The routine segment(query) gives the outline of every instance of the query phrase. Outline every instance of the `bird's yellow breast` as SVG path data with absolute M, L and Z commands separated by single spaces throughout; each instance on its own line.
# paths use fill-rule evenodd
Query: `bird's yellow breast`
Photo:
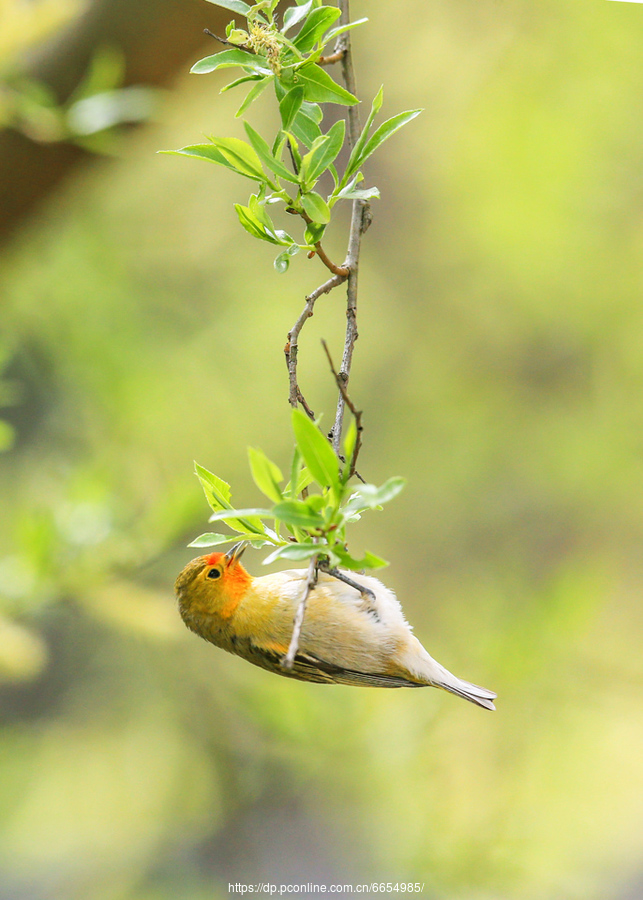
M 318 583 L 309 593 L 299 644 L 300 650 L 324 660 L 361 671 L 389 671 L 392 657 L 411 637 L 408 628 L 391 627 L 390 623 L 385 624 L 367 611 L 367 605 L 355 590 L 328 576 L 320 575 Z M 229 620 L 230 628 L 237 638 L 280 654 L 286 653 L 292 634 L 295 614 L 305 588 L 305 572 L 290 571 L 254 578 Z

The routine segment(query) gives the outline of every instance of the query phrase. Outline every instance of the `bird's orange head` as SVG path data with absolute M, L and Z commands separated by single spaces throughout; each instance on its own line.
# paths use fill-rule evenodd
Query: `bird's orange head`
M 226 553 L 216 552 L 194 559 L 187 564 L 176 580 L 175 589 L 179 603 L 179 611 L 185 623 L 196 632 L 203 633 L 199 623 L 205 625 L 208 621 L 229 619 L 253 580 L 239 560 L 248 543 L 243 542 L 234 546 Z

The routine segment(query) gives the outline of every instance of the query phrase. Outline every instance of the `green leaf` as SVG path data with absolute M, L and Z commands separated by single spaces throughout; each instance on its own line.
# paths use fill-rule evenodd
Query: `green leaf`
M 298 475 L 294 492 L 291 488 L 291 482 L 286 486 L 285 493 L 290 492 L 291 497 L 296 498 L 303 490 L 314 482 L 314 479 L 307 467 L 304 467 Z
M 304 87 L 298 84 L 286 93 L 279 103 L 283 131 L 289 131 L 294 120 L 301 107 L 304 97 Z
M 274 259 L 273 264 L 276 271 L 280 274 L 284 274 L 288 270 L 290 263 L 290 258 L 287 251 L 283 251 Z
M 313 191 L 311 191 L 301 196 L 301 204 L 307 214 L 315 223 L 326 224 L 331 220 L 331 213 L 327 204 L 319 194 Z
M 296 500 L 287 500 L 277 504 L 273 509 L 275 517 L 286 524 L 305 529 L 314 528 L 322 528 L 324 525 L 324 520 L 322 516 L 313 513 L 304 502 Z
M 319 124 L 303 110 L 300 110 L 293 123 L 292 127 L 292 131 L 296 138 L 309 148 L 313 145 L 316 140 L 323 136 Z
M 259 490 L 267 497 L 275 503 L 279 503 L 283 498 L 282 492 L 278 484 L 283 480 L 283 476 L 277 465 L 268 458 L 263 451 L 257 448 L 248 447 L 248 452 L 249 462 L 253 479 Z
M 265 209 L 264 205 L 258 202 L 256 195 L 252 195 L 250 199 L 250 207 L 245 207 L 240 204 L 234 204 L 241 225 L 254 237 L 279 246 L 292 246 L 293 238 L 281 229 L 275 229 L 273 224 Z
M 345 130 L 345 121 L 341 118 L 330 128 L 323 141 L 319 141 L 303 158 L 300 173 L 301 183 L 313 184 L 334 161 L 340 152 L 344 142 Z
M 258 75 L 247 75 L 239 78 L 225 85 L 221 88 L 219 93 L 223 93 L 228 91 L 233 88 L 238 86 L 244 83 L 252 82 L 256 82 L 262 80 L 265 76 Z
M 313 8 L 313 0 L 309 0 L 300 6 L 290 7 L 285 11 L 283 19 L 283 26 L 280 33 L 284 34 L 297 24 L 309 14 Z
M 274 75 L 272 75 L 259 79 L 249 91 L 235 114 L 235 118 L 239 118 L 254 101 L 274 79 Z
M 319 485 L 323 487 L 327 486 L 339 492 L 340 488 L 339 475 L 339 462 L 331 446 L 315 424 L 299 409 L 294 409 L 292 415 L 292 424 L 298 446 L 306 465 Z
M 247 44 L 250 38 L 248 32 L 242 29 L 234 28 L 235 22 L 231 21 L 226 28 L 226 37 L 229 43 L 239 46 L 243 48 L 243 45 Z
M 287 168 L 279 159 L 274 156 L 265 140 L 246 122 L 244 122 L 245 129 L 254 150 L 259 158 L 270 171 L 279 176 L 292 183 L 298 183 L 297 177 L 291 172 Z
M 360 19 L 345 25 L 341 25 L 333 29 L 326 34 L 324 39 L 324 43 L 328 43 L 341 34 L 346 32 L 364 23 L 368 22 L 368 18 L 362 18 Z
M 239 204 L 234 204 L 240 223 L 245 230 L 254 237 L 258 239 L 265 240 L 272 243 L 278 243 L 266 234 L 265 227 L 252 214 L 249 208 Z
M 321 124 L 324 114 L 319 104 L 306 101 L 304 101 L 301 108 L 301 112 L 318 124 Z
M 200 481 L 208 502 L 211 507 L 214 511 L 231 508 L 230 503 L 231 492 L 229 484 L 216 476 L 195 462 L 195 472 Z
M 295 443 L 293 450 L 293 455 L 291 465 L 290 479 L 286 486 L 284 493 L 289 495 L 291 499 L 296 499 L 300 491 L 297 490 L 298 483 L 303 464 L 301 454 Z
M 273 265 L 276 270 L 279 274 L 283 274 L 288 270 L 291 257 L 300 251 L 299 245 L 293 243 L 293 244 L 275 258 Z
M 252 194 L 249 199 L 248 209 L 252 217 L 269 233 L 274 233 L 275 227 L 267 212 L 265 205 L 256 194 Z
M 302 560 L 309 559 L 319 553 L 323 546 L 312 543 L 290 543 L 286 545 L 278 548 L 263 560 L 263 564 L 267 565 L 281 558 L 296 560 Z
M 344 176 L 342 180 L 342 185 L 346 184 L 351 176 L 356 172 L 359 165 L 355 166 L 354 162 L 360 158 L 368 138 L 373 121 L 383 102 L 383 87 L 382 85 L 373 99 L 370 112 L 357 141 L 350 155 Z
M 223 511 L 234 514 L 230 502 L 231 492 L 228 484 L 195 462 L 195 472 L 200 481 L 207 500 L 215 515 Z M 219 516 L 230 527 L 242 533 L 250 532 L 255 534 L 266 535 L 266 529 L 260 519 L 238 519 L 233 515 L 232 519 Z
M 313 246 L 320 241 L 323 236 L 326 226 L 324 225 L 312 222 L 307 225 L 304 234 L 304 238 L 307 244 L 308 245 Z
M 366 159 L 386 140 L 406 124 L 422 112 L 422 109 L 417 109 L 398 114 L 385 122 L 377 129 L 355 158 L 350 160 L 346 171 L 346 175 L 351 175 L 361 167 Z
M 322 494 L 309 494 L 303 501 L 306 505 L 308 509 L 314 513 L 320 513 L 328 508 L 328 497 Z
M 344 472 L 346 476 L 346 480 L 351 467 L 351 463 L 357 440 L 357 426 L 354 418 L 352 418 L 347 430 L 344 441 L 344 455 L 345 463 Z
M 161 151 L 163 153 L 188 156 L 213 162 L 226 167 L 235 172 L 238 170 L 223 156 L 224 155 L 211 144 L 200 144 L 188 146 L 174 151 Z
M 385 567 L 389 565 L 388 561 L 376 555 L 366 551 L 362 560 L 363 564 L 365 568 L 381 568 Z
M 204 533 L 198 537 L 186 546 L 196 548 L 213 546 L 226 543 L 237 541 L 239 540 L 239 534 L 230 535 L 226 535 L 214 533 Z
M 335 21 L 340 17 L 341 13 L 337 7 L 321 6 L 312 11 L 304 23 L 297 36 L 293 39 L 293 43 L 298 50 L 302 53 L 307 53 L 311 51 L 315 45 L 322 37 Z
M 253 69 L 260 75 L 268 75 L 272 74 L 266 62 L 265 58 L 238 48 L 231 48 L 204 58 L 196 62 L 189 71 L 193 74 L 208 74 L 220 68 L 228 68 L 236 66 Z
M 383 85 L 382 85 L 372 101 L 372 110 L 374 115 L 379 112 L 383 104 Z
M 251 7 L 242 0 L 207 0 L 207 2 L 240 14 L 247 18 L 249 12 Z
M 336 199 L 342 199 L 351 200 L 355 199 L 366 200 L 376 199 L 380 198 L 380 191 L 376 186 L 371 188 L 363 189 L 350 189 L 346 188 L 340 191 L 335 195 Z
M 314 479 L 307 468 L 303 466 L 301 454 L 296 444 L 293 451 L 293 457 L 291 467 L 291 476 L 289 481 L 284 490 L 284 494 L 289 494 L 292 499 L 296 499 L 301 492 L 312 483 Z
M 359 101 L 352 94 L 335 82 L 325 70 L 313 63 L 306 63 L 296 70 L 297 82 L 305 87 L 305 100 L 316 103 L 334 103 L 346 106 L 356 105 Z
M 300 154 L 296 138 L 290 132 L 286 132 L 285 136 L 289 144 L 292 157 L 294 161 L 294 168 L 298 171 L 301 165 L 301 154 Z
M 357 572 L 365 568 L 382 568 L 390 565 L 387 561 L 367 551 L 361 559 L 356 559 L 344 550 L 335 546 L 334 551 L 340 559 L 342 565 L 351 570 Z
M 226 139 L 213 139 L 214 143 L 206 144 L 190 145 L 175 151 L 163 151 L 172 154 L 189 156 L 213 162 L 224 166 L 237 173 L 255 180 L 266 182 L 267 180 L 260 163 L 259 159 L 252 149 L 245 142 L 232 138 Z M 235 151 L 232 146 L 225 147 L 223 142 L 234 142 L 245 147 L 247 151 L 243 154 Z M 254 155 L 249 156 L 248 151 Z
M 366 509 L 374 509 L 383 505 L 396 497 L 404 487 L 407 480 L 399 476 L 394 476 L 386 481 L 382 486 L 378 487 L 371 484 L 364 484 L 359 487 L 349 502 L 344 508 L 343 512 L 351 512 Z
M 212 143 L 238 173 L 255 180 L 266 181 L 266 177 L 255 149 L 241 139 L 229 137 L 225 138 L 210 137 Z
M 275 518 L 272 510 L 260 508 L 248 508 L 246 509 L 238 509 L 220 510 L 211 514 L 208 520 L 209 522 L 218 521 L 227 521 L 227 517 L 234 513 L 234 518 L 241 520 L 248 517 L 267 518 Z
M 265 226 L 257 217 L 253 215 L 250 209 L 239 204 L 234 204 L 240 223 L 244 229 L 254 237 L 271 243 L 280 246 L 281 242 L 276 235 L 268 231 Z

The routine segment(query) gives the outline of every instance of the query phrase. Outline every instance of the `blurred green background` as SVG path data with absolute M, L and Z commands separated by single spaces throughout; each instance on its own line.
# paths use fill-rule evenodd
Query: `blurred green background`
M 199 141 L 203 133 L 240 133 L 234 92 L 218 96 L 219 78 L 181 75 L 162 99 L 154 122 L 123 135 L 110 158 L 92 158 L 22 223 L 0 257 L 3 453 L 0 459 L 0 900 L 201 900 L 228 897 L 228 882 L 423 882 L 425 896 L 442 900 L 638 900 L 643 894 L 643 610 L 643 115 L 643 8 L 634 3 L 531 0 L 354 0 L 353 16 L 369 15 L 370 24 L 354 33 L 359 93 L 367 103 L 384 81 L 386 115 L 422 105 L 426 112 L 385 146 L 366 169 L 383 194 L 364 244 L 360 278 L 360 331 L 351 384 L 367 428 L 360 469 L 374 483 L 401 473 L 410 483 L 396 503 L 360 523 L 356 540 L 392 562 L 383 573 L 429 651 L 456 674 L 499 691 L 498 712 L 491 715 L 438 691 L 386 691 L 301 684 L 256 669 L 201 642 L 184 628 L 175 609 L 172 581 L 194 553 L 184 546 L 206 527 L 208 511 L 192 467 L 193 458 L 231 482 L 239 506 L 258 504 L 245 459 L 250 443 L 286 466 L 291 451 L 283 345 L 307 292 L 324 279 L 318 263 L 298 257 L 285 277 L 272 270 L 273 247 L 259 246 L 239 228 L 231 203 L 247 201 L 246 185 L 224 169 L 155 152 Z M 335 393 L 319 343 L 325 336 L 338 359 L 343 339 L 343 292 L 322 299 L 301 340 L 302 387 L 312 407 L 331 417 Z M 19 66 L 43 21 L 53 35 L 81 9 L 68 3 L 3 1 L 4 72 Z M 249 114 L 259 131 L 275 120 L 271 102 Z M 345 238 L 338 230 L 328 245 L 340 259 Z M 261 575 L 261 554 L 250 552 L 247 567 Z

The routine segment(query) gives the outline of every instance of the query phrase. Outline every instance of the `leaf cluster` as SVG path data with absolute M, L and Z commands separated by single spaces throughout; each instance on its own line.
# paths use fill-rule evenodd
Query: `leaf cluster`
M 257 183 L 257 191 L 250 196 L 247 205 L 234 204 L 241 225 L 251 236 L 283 248 L 274 261 L 276 271 L 286 272 L 291 258 L 301 250 L 314 251 L 331 219 L 333 207 L 341 200 L 369 200 L 380 196 L 377 187 L 359 188 L 363 178 L 361 166 L 383 142 L 422 111 L 412 110 L 393 116 L 372 132 L 375 117 L 382 105 L 383 93 L 381 88 L 374 100 L 367 121 L 342 173 L 338 172 L 336 162 L 347 138 L 344 119 L 336 122 L 324 133 L 322 104 L 356 105 L 357 98 L 334 80 L 323 66 L 325 46 L 367 19 L 336 26 L 341 11 L 318 0 L 308 0 L 287 8 L 278 23 L 276 16 L 277 0 L 264 0 L 252 6 L 240 0 L 208 0 L 246 18 L 246 28 L 238 28 L 235 20 L 229 23 L 224 43 L 229 47 L 194 64 L 191 72 L 204 75 L 220 69 L 239 68 L 243 74 L 221 88 L 223 92 L 244 84 L 249 89 L 236 114 L 240 117 L 267 87 L 273 87 L 280 112 L 280 127 L 270 143 L 245 121 L 247 141 L 236 138 L 208 136 L 208 142 L 187 146 L 173 152 L 219 164 Z M 268 209 L 275 204 L 283 204 L 288 213 L 299 215 L 306 223 L 301 240 L 275 225 Z M 328 172 L 332 183 L 331 191 L 321 189 L 319 181 Z
M 349 486 L 350 466 L 358 432 L 353 421 L 348 428 L 343 448 L 345 462 L 342 466 L 331 446 L 318 427 L 299 408 L 292 411 L 292 424 L 296 442 L 292 458 L 289 481 L 282 487 L 284 477 L 278 466 L 259 449 L 249 448 L 250 469 L 256 486 L 272 503 L 270 508 L 235 509 L 232 505 L 230 487 L 226 482 L 197 464 L 195 469 L 213 513 L 209 521 L 224 522 L 234 534 L 205 533 L 195 539 L 189 546 L 203 548 L 247 539 L 254 547 L 272 546 L 273 550 L 263 562 L 268 564 L 280 558 L 301 561 L 316 557 L 321 562 L 355 571 L 386 566 L 388 562 L 367 551 L 362 558 L 353 558 L 347 547 L 346 528 L 369 509 L 378 509 L 401 491 L 405 483 L 402 477 L 393 477 L 379 487 L 364 483 L 354 490 Z

